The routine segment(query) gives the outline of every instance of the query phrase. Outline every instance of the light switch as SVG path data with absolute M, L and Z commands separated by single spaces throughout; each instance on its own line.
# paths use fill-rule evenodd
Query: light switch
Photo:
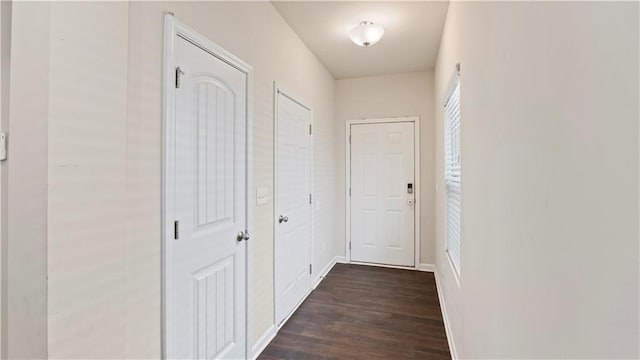
M 264 205 L 269 203 L 269 188 L 267 187 L 258 187 L 256 190 L 256 204 L 259 205 Z

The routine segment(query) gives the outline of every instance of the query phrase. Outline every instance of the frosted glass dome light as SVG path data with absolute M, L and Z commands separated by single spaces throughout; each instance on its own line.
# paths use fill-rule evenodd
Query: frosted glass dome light
M 384 28 L 370 21 L 362 21 L 358 26 L 354 28 L 350 31 L 349 35 L 352 41 L 356 44 L 360 46 L 367 47 L 373 45 L 379 41 L 382 37 L 384 33 Z

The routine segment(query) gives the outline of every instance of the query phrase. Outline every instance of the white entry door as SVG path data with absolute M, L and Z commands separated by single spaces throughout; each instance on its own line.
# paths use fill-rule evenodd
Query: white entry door
M 246 290 L 247 236 L 243 236 L 247 228 L 247 74 L 181 37 L 175 36 L 176 68 L 174 149 L 176 157 L 173 161 L 175 182 L 172 202 L 175 219 L 175 240 L 170 240 L 167 246 L 166 295 L 166 357 L 172 359 L 246 359 Z
M 277 108 L 276 147 L 276 194 L 275 225 L 276 229 L 275 250 L 275 276 L 276 324 L 280 324 L 296 307 L 304 298 L 310 289 L 311 277 L 310 259 L 311 231 L 310 215 L 311 207 L 311 165 L 310 161 L 311 149 L 310 129 L 311 119 L 311 111 L 278 90 L 276 94 Z
M 403 266 L 415 266 L 414 222 L 415 201 L 414 146 L 414 122 L 398 122 L 392 123 L 351 124 L 351 215 L 351 227 L 350 232 L 352 261 Z

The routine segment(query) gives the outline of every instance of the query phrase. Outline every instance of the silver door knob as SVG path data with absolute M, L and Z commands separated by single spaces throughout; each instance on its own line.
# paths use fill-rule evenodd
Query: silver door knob
M 245 241 L 250 239 L 250 237 L 249 233 L 244 231 L 240 231 L 237 235 L 237 241 L 240 241 L 245 240 Z
M 286 222 L 288 222 L 288 217 L 286 216 L 280 215 L 279 218 L 279 223 Z

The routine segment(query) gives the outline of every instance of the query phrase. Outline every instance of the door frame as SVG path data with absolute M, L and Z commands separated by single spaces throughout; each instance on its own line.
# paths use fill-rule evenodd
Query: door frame
M 246 74 L 246 141 L 245 145 L 247 157 L 245 187 L 246 185 L 246 214 L 247 230 L 248 234 L 254 234 L 253 207 L 252 199 L 253 177 L 253 96 L 254 87 L 253 68 L 242 60 L 223 48 L 187 26 L 176 18 L 173 13 L 165 13 L 164 20 L 163 79 L 163 118 L 162 201 L 162 285 L 161 300 L 162 312 L 161 316 L 162 322 L 162 358 L 165 359 L 167 354 L 167 300 L 169 291 L 166 280 L 168 275 L 169 243 L 173 241 L 174 211 L 174 203 L 170 192 L 175 183 L 174 171 L 175 167 L 173 160 L 174 152 L 175 111 L 176 107 L 175 100 L 175 37 L 179 36 L 199 47 L 213 56 L 236 68 Z M 245 354 L 247 358 L 251 357 L 252 333 L 252 326 L 251 321 L 253 310 L 251 300 L 253 296 L 252 285 L 252 265 L 253 244 L 254 240 L 249 240 L 247 244 L 245 254 L 246 258 L 245 277 L 246 286 L 245 299 Z
M 313 107 L 296 95 L 294 95 L 278 81 L 274 81 L 274 164 L 273 173 L 274 177 L 273 194 L 273 242 L 274 256 L 273 267 L 274 281 L 273 285 L 274 297 L 274 325 L 278 329 L 287 322 L 288 318 L 292 315 L 311 292 L 313 284 L 313 275 L 311 270 L 309 277 L 309 288 L 301 301 L 296 305 L 291 313 L 286 316 L 280 324 L 277 323 L 276 315 L 277 313 L 276 308 L 278 304 L 276 292 L 276 282 L 277 280 L 275 258 L 277 243 L 277 232 L 278 216 L 277 212 L 278 190 L 278 177 L 277 173 L 278 165 L 278 95 L 281 94 L 310 111 L 310 117 L 311 133 L 309 139 L 310 151 L 308 157 L 309 165 L 309 175 L 311 200 L 309 218 L 310 230 L 309 259 L 312 270 L 314 250 L 313 252 L 314 242 L 313 209 L 314 187 L 313 179 L 314 169 L 314 139 L 313 135 L 314 113 Z
M 347 263 L 362 264 L 384 267 L 418 270 L 420 265 L 420 225 L 421 191 L 420 174 L 421 170 L 420 163 L 420 139 L 419 116 L 408 116 L 404 117 L 376 118 L 366 118 L 355 120 L 347 120 L 345 124 L 345 196 L 346 210 L 345 214 L 346 218 L 345 235 L 345 258 Z M 411 122 L 414 124 L 414 192 L 415 196 L 414 205 L 414 266 L 412 267 L 356 262 L 351 260 L 351 250 L 349 245 L 351 241 L 351 196 L 349 192 L 351 181 L 351 125 L 367 124 L 394 123 Z

